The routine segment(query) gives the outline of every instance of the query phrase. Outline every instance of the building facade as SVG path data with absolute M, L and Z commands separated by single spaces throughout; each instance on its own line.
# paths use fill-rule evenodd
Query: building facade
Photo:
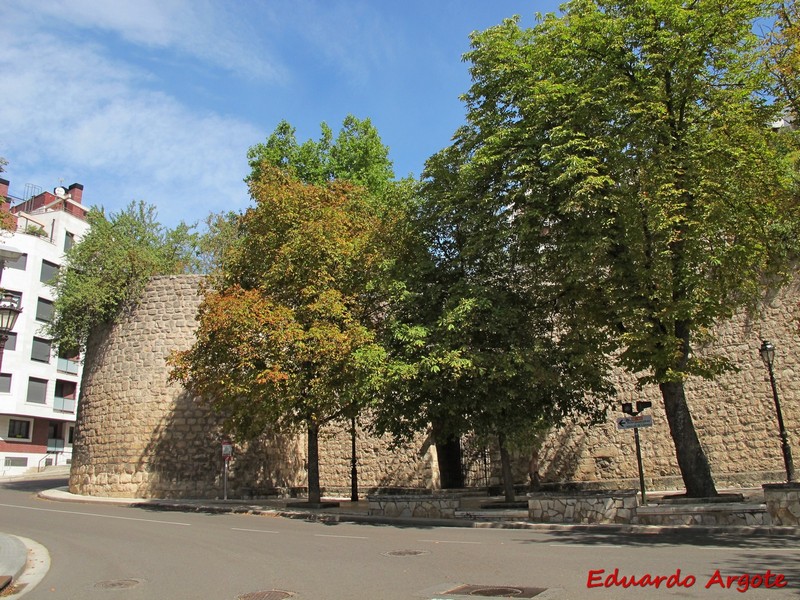
M 35 190 L 24 198 L 9 196 L 9 181 L 0 178 L 0 212 L 9 230 L 0 236 L 0 250 L 19 257 L 4 260 L 0 272 L 0 287 L 6 295 L 11 295 L 22 310 L 3 350 L 0 371 L 0 476 L 12 476 L 54 465 L 70 464 L 71 460 L 81 369 L 80 357 L 72 349 L 56 347 L 44 332 L 44 326 L 52 318 L 54 291 L 50 284 L 63 264 L 64 253 L 88 231 L 87 210 L 82 204 L 83 185 L 76 183 L 67 188 L 57 187 L 52 193 Z

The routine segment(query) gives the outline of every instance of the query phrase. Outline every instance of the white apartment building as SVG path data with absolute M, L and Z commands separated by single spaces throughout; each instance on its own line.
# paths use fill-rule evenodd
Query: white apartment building
M 6 260 L 0 274 L 0 286 L 6 294 L 12 294 L 22 309 L 2 354 L 0 370 L 0 476 L 11 476 L 53 465 L 64 465 L 70 463 L 81 372 L 81 359 L 71 349 L 54 347 L 41 327 L 52 318 L 54 291 L 48 284 L 62 264 L 65 251 L 88 230 L 87 209 L 81 204 L 83 185 L 75 183 L 68 188 L 56 187 L 52 193 L 35 190 L 24 199 L 8 196 L 9 182 L 0 178 L 0 197 L 8 200 L 0 205 L 0 217 L 12 226 L 12 232 L 0 234 L 0 249 L 20 253 L 16 260 Z

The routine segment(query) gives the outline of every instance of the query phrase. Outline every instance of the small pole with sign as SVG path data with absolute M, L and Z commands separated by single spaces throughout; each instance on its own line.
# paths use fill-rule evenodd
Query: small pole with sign
M 643 466 L 639 434 L 639 427 L 649 427 L 653 425 L 652 415 L 639 415 L 642 411 L 652 406 L 652 403 L 648 401 L 637 401 L 635 412 L 632 403 L 622 403 L 622 411 L 631 417 L 624 417 L 617 419 L 617 425 L 619 430 L 629 429 L 633 429 L 638 468 L 641 495 L 643 505 L 647 505 Z
M 228 500 L 228 475 L 229 463 L 233 454 L 233 444 L 228 440 L 223 440 L 222 445 L 223 469 L 223 490 L 224 494 L 223 499 Z

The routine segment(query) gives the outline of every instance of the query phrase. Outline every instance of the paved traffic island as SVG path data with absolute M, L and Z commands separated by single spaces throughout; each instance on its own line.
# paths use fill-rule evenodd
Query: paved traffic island
M 757 501 L 745 502 L 741 494 L 725 494 L 712 498 L 663 497 L 652 499 L 648 505 L 641 505 L 637 490 L 612 490 L 533 493 L 528 495 L 528 519 L 535 523 L 589 524 L 620 524 L 666 526 L 735 526 L 798 525 L 796 515 L 800 515 L 800 503 L 797 499 L 799 488 L 786 492 L 783 488 L 772 491 L 776 495 L 775 512 L 781 514 L 777 519 L 769 514 L 766 503 Z

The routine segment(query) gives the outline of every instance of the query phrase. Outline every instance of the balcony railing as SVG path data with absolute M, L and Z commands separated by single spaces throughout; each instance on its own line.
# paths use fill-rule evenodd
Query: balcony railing
M 79 361 L 59 357 L 57 363 L 57 371 L 65 373 L 75 375 L 77 375 L 79 370 Z
M 54 410 L 59 411 L 71 413 L 75 413 L 76 404 L 76 400 L 73 398 L 66 398 L 55 396 L 53 406 Z
M 47 453 L 54 452 L 63 452 L 64 450 L 65 443 L 63 439 L 51 438 L 47 440 Z

